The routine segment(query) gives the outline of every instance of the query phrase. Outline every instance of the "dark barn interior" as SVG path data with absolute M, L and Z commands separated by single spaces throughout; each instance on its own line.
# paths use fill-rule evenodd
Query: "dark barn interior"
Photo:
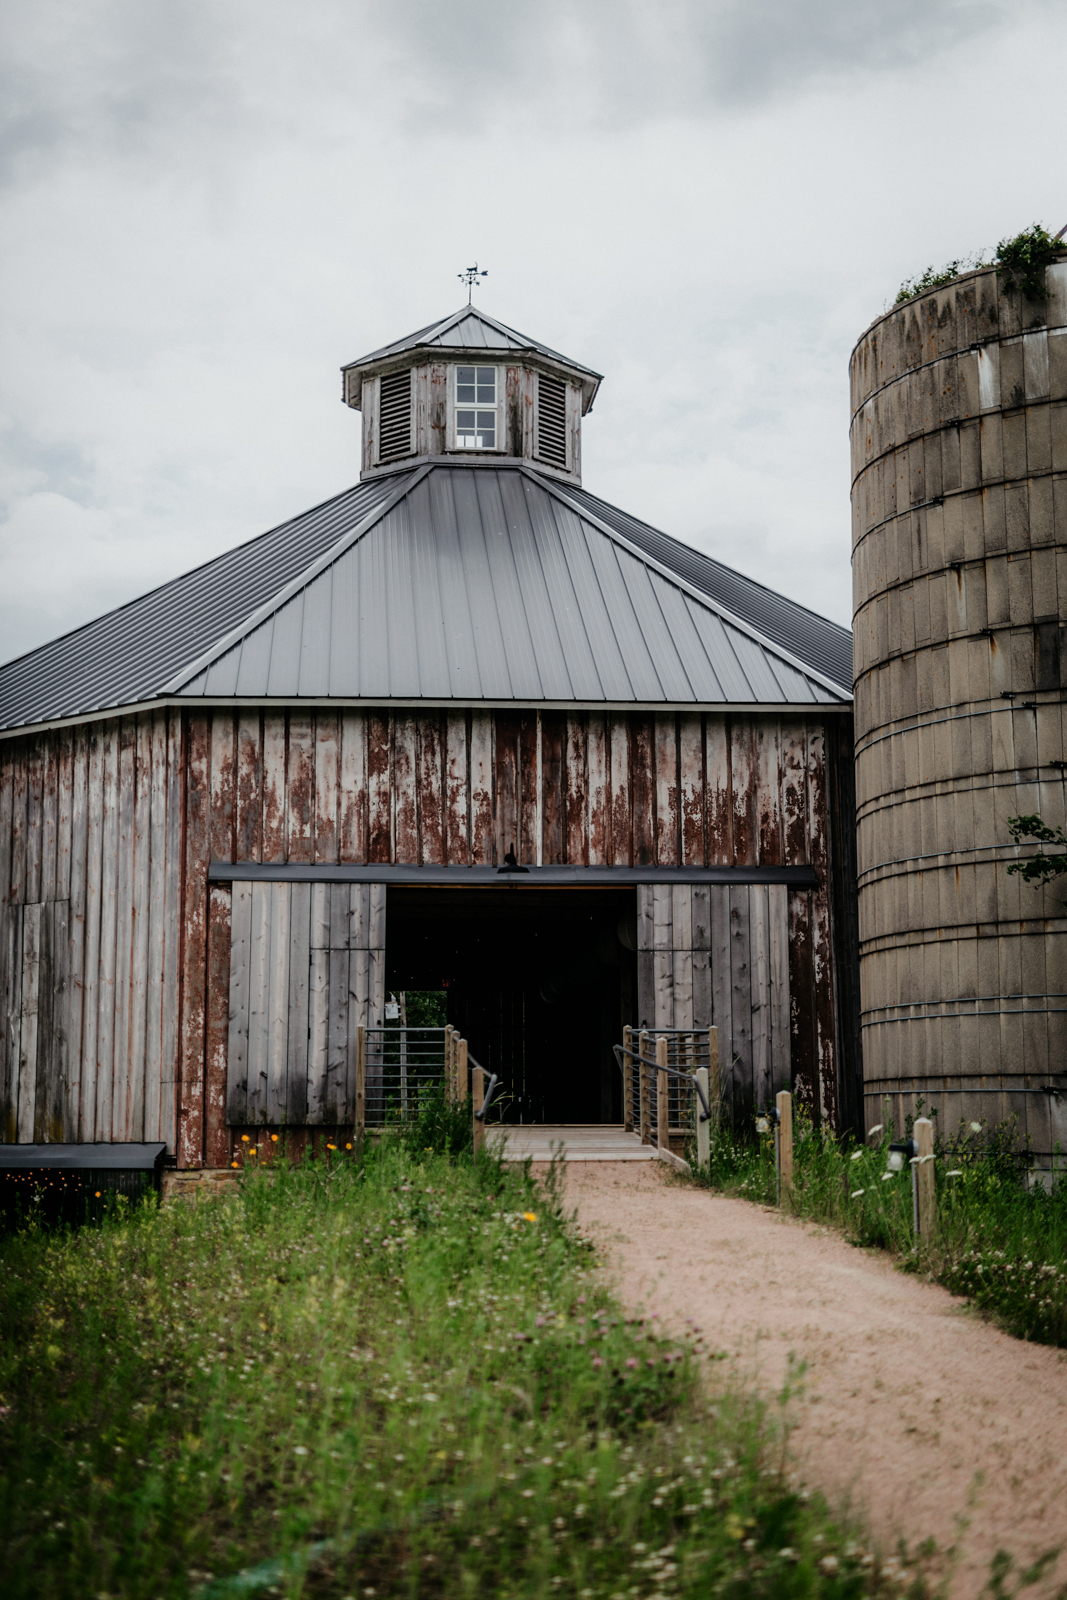
M 388 889 L 386 989 L 446 989 L 448 1019 L 468 1041 L 472 1056 L 502 1078 L 501 1120 L 517 1123 L 596 1123 L 621 1121 L 621 1080 L 612 1049 L 632 1017 L 636 992 L 636 899 L 634 889 L 537 889 L 517 886 L 483 889 Z

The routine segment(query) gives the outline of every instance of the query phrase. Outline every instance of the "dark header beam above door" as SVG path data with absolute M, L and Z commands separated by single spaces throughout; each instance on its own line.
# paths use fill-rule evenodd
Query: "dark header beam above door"
M 236 862 L 211 862 L 208 876 L 210 882 L 367 883 L 396 887 L 445 888 L 617 888 L 639 884 L 787 885 L 798 889 L 818 886 L 817 874 L 812 866 L 662 867 L 658 868 L 538 866 L 515 869 L 489 867 Z

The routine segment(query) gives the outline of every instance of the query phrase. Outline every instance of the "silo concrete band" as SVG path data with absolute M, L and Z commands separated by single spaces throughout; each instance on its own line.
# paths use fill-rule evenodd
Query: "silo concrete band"
M 1008 818 L 1033 812 L 1062 827 L 1067 596 L 1067 258 L 1046 269 L 1046 299 L 1031 303 L 984 268 L 915 298 L 872 323 L 852 354 L 852 488 L 859 911 L 865 1106 L 868 1126 L 913 1111 L 921 1095 L 947 1134 L 963 1120 L 1017 1117 L 1040 1159 L 1067 1142 L 1067 877 L 1037 889 L 1006 870 L 1022 853 L 1010 841 Z

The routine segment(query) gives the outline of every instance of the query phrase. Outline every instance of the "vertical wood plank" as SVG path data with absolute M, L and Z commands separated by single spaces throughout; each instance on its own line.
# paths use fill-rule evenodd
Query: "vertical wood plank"
M 723 1080 L 727 1096 L 732 1096 L 732 1037 L 733 1027 L 732 1004 L 732 965 L 730 913 L 730 890 L 728 886 L 709 885 L 710 940 L 710 959 L 713 1021 L 717 1031 Z
M 692 947 L 692 1021 L 695 1028 L 705 1030 L 712 1025 L 714 1014 L 711 963 L 711 943 L 712 939 L 710 889 L 709 884 L 694 884 L 691 889 Z
M 161 1034 L 162 1083 L 158 1137 L 166 1142 L 170 1153 L 177 1153 L 181 1065 L 180 1058 L 180 979 L 183 958 L 182 895 L 185 776 L 184 761 L 184 721 L 180 712 L 171 709 L 166 715 L 166 829 L 164 899 L 164 953 Z
M 326 1123 L 340 1124 L 348 1120 L 351 1114 L 347 1094 L 349 1063 L 348 1059 L 350 974 L 349 957 L 350 890 L 347 884 L 328 885 L 330 923 L 329 940 L 329 986 L 330 1002 L 328 1020 L 327 1066 L 323 1118 Z
M 674 884 L 671 891 L 673 1027 L 685 1029 L 694 1027 L 693 916 L 693 886 L 686 884 Z
M 565 802 L 564 744 L 565 740 L 566 720 L 562 713 L 544 711 L 541 716 L 542 742 L 542 861 L 545 865 L 562 863 L 564 846 Z
M 24 872 L 25 876 L 25 900 L 27 904 L 39 903 L 41 898 L 43 833 L 44 829 L 44 792 L 45 741 L 41 736 L 29 739 L 26 765 L 25 836 Z
M 450 864 L 467 866 L 469 859 L 467 713 L 448 711 L 446 725 L 445 776 L 446 828 L 447 859 Z
M 9 877 L 9 896 L 13 904 L 24 904 L 26 900 L 26 843 L 29 746 L 27 741 L 20 740 L 12 747 L 16 753 L 12 768 L 11 830 L 11 847 Z
M 24 907 L 0 902 L 0 936 L 3 940 L 2 953 L 4 983 L 3 996 L 3 1052 L 0 1062 L 3 1119 L 2 1130 L 4 1143 L 13 1143 L 18 1141 L 18 1093 L 21 1038 L 23 922 Z
M 262 859 L 266 862 L 283 862 L 286 858 L 286 723 L 284 714 L 268 712 L 264 715 L 262 757 Z
M 210 729 L 206 715 L 189 714 L 186 759 L 184 887 L 182 973 L 182 1000 L 178 1167 L 197 1167 L 203 1164 L 203 1118 L 208 886 L 207 869 L 210 850 Z
M 58 766 L 55 734 L 48 733 L 40 736 L 41 786 L 41 820 L 39 842 L 41 857 L 39 866 L 40 876 L 40 889 L 38 897 L 44 904 L 57 898 L 57 854 L 58 832 Z
M 266 959 L 263 1065 L 258 1096 L 256 1120 L 266 1124 L 274 1120 L 274 1110 L 280 1104 L 285 1107 L 287 1094 L 290 1015 L 291 912 L 294 884 L 274 883 L 265 886 L 269 927 L 269 949 Z
M 642 1030 L 655 1025 L 655 920 L 653 898 L 653 885 L 639 883 L 636 887 L 637 935 L 638 1016 Z
M 779 723 L 774 718 L 762 717 L 756 720 L 754 729 L 756 773 L 757 851 L 759 863 L 767 865 L 780 865 L 783 857 Z
M 210 886 L 208 916 L 204 1154 L 207 1167 L 222 1167 L 229 1161 L 230 1142 L 226 1119 L 228 1080 L 227 1054 L 230 1040 L 231 920 L 231 888 L 227 885 L 218 884 Z
M 611 713 L 609 728 L 610 748 L 611 861 L 612 865 L 633 865 L 632 836 L 630 760 L 630 733 L 628 716 L 624 713 Z
M 734 860 L 733 833 L 733 807 L 731 773 L 731 732 L 729 716 L 708 714 L 704 731 L 706 831 L 706 860 L 708 865 L 731 865 Z
M 655 860 L 655 826 L 654 811 L 655 789 L 655 764 L 653 719 L 645 714 L 632 713 L 630 719 L 630 758 L 629 785 L 631 801 L 632 863 L 636 866 L 652 865 Z
M 792 1087 L 795 1096 L 808 1106 L 815 1120 L 819 1121 L 819 1106 L 817 1096 L 816 1048 L 811 937 L 811 894 L 806 890 L 788 892 L 789 936 L 790 1055 Z
M 64 1126 L 71 1142 L 85 1138 L 82 1110 L 83 1021 L 85 988 L 85 944 L 88 811 L 88 746 L 84 727 L 74 732 L 72 743 L 70 845 L 69 980 L 67 1007 L 67 1101 L 64 1113 Z
M 811 723 L 808 730 L 808 772 L 811 863 L 817 872 L 818 887 L 812 891 L 812 950 L 816 1031 L 818 1087 L 820 1114 L 833 1127 L 837 1122 L 837 1019 L 830 902 L 830 881 L 828 801 L 828 777 L 824 730 L 821 724 Z
M 791 1088 L 788 930 L 788 888 L 784 885 L 772 885 L 768 887 L 770 935 L 771 1074 L 773 1089 Z
M 608 718 L 604 712 L 592 711 L 588 714 L 586 745 L 588 858 L 589 866 L 611 865 L 611 801 L 610 736 Z
M 95 1138 L 108 1143 L 115 1137 L 112 1118 L 114 1071 L 116 949 L 117 935 L 117 893 L 120 823 L 118 797 L 120 758 L 120 724 L 110 721 L 103 730 L 102 795 L 101 824 L 102 850 L 100 944 L 100 961 L 97 1000 L 96 1115 Z
M 290 892 L 289 913 L 287 1039 L 285 1060 L 279 1066 L 277 1077 L 271 1080 L 267 1119 L 273 1123 L 303 1124 L 307 1121 L 310 957 L 312 884 L 292 884 Z
M 329 918 L 328 885 L 317 883 L 312 885 L 310 954 L 307 1119 L 309 1124 L 321 1124 L 325 1102 L 328 1059 L 329 983 Z
M 425 865 L 440 865 L 446 861 L 445 843 L 444 742 L 442 738 L 442 718 L 439 712 L 427 712 L 419 717 L 417 723 L 417 782 L 419 849 L 418 861 Z
M 38 1009 L 41 933 L 41 905 L 36 903 L 26 905 L 22 915 L 20 1025 L 17 1064 L 17 1138 L 20 1143 L 34 1143 L 38 1041 Z
M 569 713 L 566 719 L 565 750 L 565 861 L 571 865 L 584 866 L 589 864 L 588 799 L 588 753 L 587 749 L 588 729 L 585 713 Z
M 656 713 L 654 720 L 654 736 L 656 835 L 656 863 L 662 866 L 677 866 L 680 862 L 680 822 L 677 720 L 674 713 Z
M 340 830 L 339 859 L 345 862 L 361 863 L 367 861 L 366 780 L 366 751 L 365 722 L 362 712 L 345 711 L 341 721 Z
M 685 865 L 703 866 L 705 849 L 704 780 L 704 746 L 702 720 L 699 714 L 682 713 L 678 719 L 678 755 L 681 861 Z
M 397 863 L 415 865 L 419 862 L 418 813 L 416 790 L 418 778 L 415 717 L 410 711 L 402 711 L 395 715 L 393 721 L 393 751 L 394 833 L 395 845 L 393 858 Z
M 289 715 L 289 727 L 286 775 L 286 860 L 297 862 L 308 862 L 314 858 L 315 745 L 312 716 L 293 711 Z
M 50 1079 L 54 1063 L 51 1001 L 55 979 L 53 955 L 55 901 L 51 900 L 36 907 L 39 919 L 39 940 L 36 985 L 37 989 L 35 1059 L 30 1077 L 30 1090 L 33 1102 L 29 1110 L 30 1137 L 34 1143 L 48 1143 L 47 1108 L 53 1092 Z
M 73 782 L 73 730 L 59 730 L 54 736 L 56 755 L 56 779 L 57 795 L 55 897 L 60 900 L 70 900 L 72 828 Z
M 751 1033 L 752 1023 L 752 1001 L 751 946 L 748 887 L 730 888 L 730 973 L 732 1030 L 730 1048 L 735 1109 L 747 1113 L 753 1109 L 755 1089 L 752 1071 Z
M 756 801 L 757 779 L 754 730 L 751 717 L 734 715 L 731 719 L 731 785 L 733 805 L 732 825 L 733 843 L 733 862 L 737 865 L 756 864 L 757 834 Z
M 519 861 L 525 864 L 537 864 L 540 839 L 539 744 L 539 725 L 537 712 L 527 712 L 519 718 L 519 821 L 520 835 L 517 848 Z
M 780 777 L 784 862 L 791 865 L 800 865 L 809 863 L 808 828 L 807 744 L 806 728 L 803 721 L 788 720 L 782 723 L 780 729 Z
M 492 782 L 493 756 L 493 731 L 491 713 L 474 710 L 471 714 L 470 734 L 470 860 L 473 865 L 493 864 L 494 821 Z
M 519 851 L 520 835 L 518 757 L 519 737 L 519 717 L 508 709 L 495 712 L 495 722 L 493 747 L 494 809 L 494 860 L 501 864 L 510 848 Z
M 17 1131 L 17 1099 L 14 1076 L 8 1069 L 14 1053 L 12 1035 L 15 1023 L 11 999 L 15 979 L 16 963 L 12 936 L 18 909 L 12 904 L 10 892 L 13 768 L 19 746 L 12 742 L 0 747 L 0 1142 L 13 1142 Z
M 131 1139 L 138 1141 L 145 1139 L 148 975 L 149 943 L 151 908 L 152 715 L 141 714 L 135 721 L 135 784 L 132 850 L 132 924 L 125 1122 Z
M 249 862 L 262 860 L 263 775 L 260 716 L 258 712 L 241 711 L 237 717 L 235 799 L 235 860 Z
M 315 719 L 314 860 L 321 863 L 336 863 L 339 857 L 340 731 L 338 713 L 318 709 Z
M 88 1143 L 96 1139 L 96 1102 L 98 1070 L 99 982 L 100 978 L 103 823 L 102 817 L 103 799 L 104 727 L 91 727 L 87 735 L 87 821 L 85 939 L 83 995 L 82 1084 L 80 1119 L 80 1137 Z
M 72 1051 L 68 1034 L 69 984 L 69 900 L 58 900 L 41 909 L 49 927 L 51 972 L 47 1001 L 49 1016 L 49 1047 L 44 1056 L 39 1049 L 37 1122 L 40 1142 L 63 1142 L 73 1137 L 76 1132 L 66 1120 L 69 1097 L 69 1076 Z
M 254 884 L 238 881 L 232 889 L 228 1024 L 226 1112 L 229 1123 L 248 1124 L 249 1025 L 252 912 Z
M 673 901 L 671 885 L 655 883 L 652 887 L 654 970 L 654 1028 L 674 1028 L 673 965 L 673 928 L 672 923 Z
M 136 769 L 136 718 L 123 718 L 119 724 L 119 769 L 114 801 L 118 814 L 118 843 L 115 879 L 115 951 L 113 1061 L 110 1137 L 116 1140 L 131 1139 L 127 1118 L 131 1097 L 132 1063 L 130 1057 L 130 1037 L 133 946 Z
M 273 892 L 275 885 L 257 882 L 252 884 L 251 920 L 250 925 L 247 1010 L 248 1027 L 247 1068 L 242 1121 L 249 1125 L 262 1122 L 269 1079 L 270 1043 L 270 981 L 274 924 Z
M 771 1047 L 771 1026 L 772 1022 L 769 906 L 767 885 L 751 885 L 749 890 L 750 934 L 751 943 L 750 968 L 752 979 L 752 1066 L 755 1106 L 761 1109 L 770 1106 L 774 1090 L 772 1076 Z
M 371 711 L 366 717 L 367 735 L 368 847 L 368 860 L 375 863 L 389 863 L 393 860 L 392 813 L 390 785 L 391 763 L 391 729 L 388 715 Z

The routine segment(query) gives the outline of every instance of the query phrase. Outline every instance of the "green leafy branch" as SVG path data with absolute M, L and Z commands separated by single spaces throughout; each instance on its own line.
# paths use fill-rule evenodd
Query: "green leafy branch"
M 1052 854 L 1040 849 L 1025 861 L 1019 861 L 1009 864 L 1007 871 L 1022 877 L 1024 881 L 1040 886 L 1050 882 L 1067 871 L 1067 836 L 1062 828 L 1054 828 L 1045 823 L 1038 814 L 1009 818 L 1008 827 L 1015 845 L 1033 841 L 1041 845 L 1058 845 L 1064 848 Z
M 992 262 L 987 261 L 982 251 L 972 257 L 953 260 L 938 270 L 930 266 L 919 276 L 902 283 L 894 303 L 898 305 L 926 291 L 944 286 L 966 271 L 996 264 L 998 277 L 1010 294 L 1020 290 L 1028 301 L 1038 301 L 1046 296 L 1045 268 L 1067 250 L 1062 234 L 1053 236 L 1038 222 L 1015 236 L 1003 239 L 998 243 Z

